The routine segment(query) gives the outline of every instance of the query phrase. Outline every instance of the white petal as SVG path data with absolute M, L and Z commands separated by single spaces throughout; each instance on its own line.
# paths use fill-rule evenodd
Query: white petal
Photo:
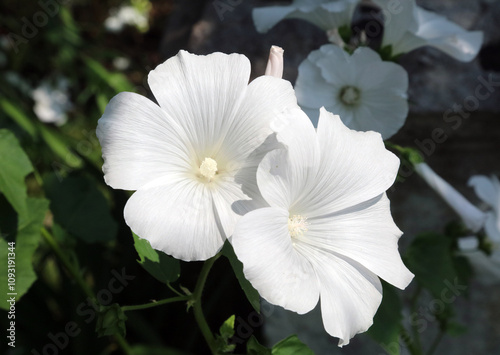
M 469 178 L 468 185 L 474 188 L 476 195 L 490 207 L 496 210 L 500 210 L 500 184 L 495 176 L 489 177 L 481 175 L 476 175 Z
M 324 79 L 329 83 L 340 88 L 349 85 L 353 85 L 355 82 L 357 68 L 352 64 L 351 59 L 348 53 L 338 46 L 329 44 L 321 47 L 315 61 L 316 65 L 321 69 L 321 73 Z
M 498 251 L 490 256 L 486 255 L 483 251 L 479 250 L 472 251 L 463 252 L 463 255 L 467 257 L 476 271 L 476 278 L 481 282 L 487 285 L 496 284 L 500 281 L 500 264 L 498 260 Z
M 137 94 L 124 92 L 117 95 L 110 101 L 103 115 L 98 122 L 97 133 L 102 149 L 104 161 L 103 171 L 106 183 L 114 188 L 129 190 L 135 190 L 159 177 L 186 171 L 191 169 L 190 156 L 192 149 L 182 129 L 169 116 L 150 100 Z
M 262 195 L 270 205 L 293 209 L 293 204 L 302 194 L 306 194 L 315 178 L 319 162 L 319 147 L 315 129 L 305 113 L 298 108 L 287 112 L 273 121 L 272 126 L 277 135 L 277 139 L 286 149 L 278 149 L 269 153 L 264 158 L 257 171 L 257 182 Z
M 251 212 L 242 217 L 236 227 L 232 241 L 235 252 L 239 260 L 243 263 L 245 276 L 258 291 L 261 296 L 269 302 L 300 314 L 308 312 L 314 308 L 318 301 L 319 293 L 318 281 L 310 263 L 294 250 L 288 230 L 288 221 L 289 215 L 287 210 L 276 208 L 263 208 Z
M 500 219 L 497 213 L 493 211 L 489 211 L 491 212 L 486 213 L 486 220 L 484 225 L 485 231 L 488 237 L 495 243 L 500 243 Z
M 319 113 L 319 108 L 326 105 L 333 100 L 338 89 L 335 85 L 327 82 L 322 75 L 320 67 L 316 63 L 321 55 L 321 51 L 312 51 L 309 55 L 299 66 L 297 79 L 295 85 L 295 90 L 298 103 L 303 107 L 316 109 L 316 120 L 312 122 L 317 124 Z
M 317 131 L 320 145 L 321 157 L 319 173 L 314 188 L 300 203 L 301 207 L 309 217 L 325 215 L 362 203 L 378 196 L 387 190 L 395 180 L 399 165 L 399 160 L 396 156 L 386 149 L 380 134 L 373 132 L 359 132 L 348 129 L 338 117 L 322 109 L 320 113 L 320 118 Z
M 401 1 L 395 2 L 392 0 L 373 0 L 383 11 L 384 18 L 384 23 L 383 46 L 389 45 L 393 45 L 402 41 L 402 37 L 408 32 L 417 32 L 418 26 L 415 1 Z
M 267 138 L 272 132 L 271 127 L 271 123 L 275 117 L 288 110 L 298 107 L 293 89 L 290 83 L 284 80 L 269 76 L 261 76 L 251 82 L 236 113 L 236 117 L 228 128 L 226 136 L 222 145 L 221 153 L 224 153 L 226 161 L 238 161 L 251 155 Z
M 464 223 L 471 231 L 476 232 L 482 228 L 486 217 L 484 213 L 471 203 L 455 189 L 438 175 L 425 163 L 422 163 L 415 165 L 415 171 L 427 182 L 430 187 L 434 189 L 453 210 L 460 216 Z
M 355 334 L 366 331 L 373 324 L 373 318 L 381 302 L 382 296 L 382 286 L 377 276 L 354 261 L 346 259 L 341 256 L 316 250 L 311 258 L 321 286 L 320 295 L 321 310 L 323 322 L 326 330 L 330 335 L 340 338 L 339 346 L 347 345 Z
M 217 155 L 218 150 L 222 145 L 229 128 L 239 118 L 235 114 L 242 100 L 246 90 L 250 74 L 250 62 L 245 56 L 237 54 L 228 55 L 221 53 L 215 53 L 205 56 L 194 55 L 181 50 L 176 56 L 169 59 L 149 73 L 148 82 L 160 106 L 164 110 L 183 127 L 191 142 L 198 154 L 198 159 Z
M 384 194 L 373 199 L 339 212 L 318 218 L 308 218 L 310 223 L 304 243 L 314 247 L 329 251 L 346 257 L 357 262 L 386 281 L 401 289 L 405 288 L 413 278 L 413 274 L 405 267 L 398 251 L 398 240 L 402 233 L 395 224 L 391 216 L 389 200 Z
M 473 251 L 478 249 L 479 245 L 479 241 L 477 237 L 478 236 L 470 236 L 466 237 L 460 238 L 458 240 L 458 246 L 459 250 L 464 251 Z
M 483 41 L 483 33 L 480 31 L 466 31 L 463 28 L 441 16 L 425 10 L 421 8 L 417 8 L 417 15 L 419 24 L 419 28 L 416 35 L 424 39 L 428 45 L 435 47 L 439 49 L 458 60 L 465 62 L 471 61 L 476 56 L 480 49 Z
M 179 259 L 186 261 L 205 260 L 215 255 L 222 247 L 224 239 L 219 230 L 213 204 L 211 193 L 207 185 L 196 181 L 179 176 L 176 181 L 156 181 L 135 192 L 128 201 L 125 207 L 124 214 L 127 225 L 140 237 L 148 240 L 153 248 L 162 251 Z

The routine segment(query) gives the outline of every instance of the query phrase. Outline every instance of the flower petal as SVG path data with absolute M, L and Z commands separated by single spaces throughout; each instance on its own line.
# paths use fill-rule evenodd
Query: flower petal
M 316 174 L 319 162 L 319 147 L 315 129 L 306 114 L 301 109 L 295 109 L 277 117 L 271 125 L 276 134 L 278 142 L 282 143 L 285 149 L 278 149 L 265 156 L 257 171 L 257 182 L 262 195 L 271 206 L 277 206 L 293 210 L 293 203 L 300 198 L 300 194 L 306 194 Z
M 191 168 L 190 163 L 190 153 L 192 149 L 182 129 L 168 115 L 149 99 L 133 93 L 124 92 L 117 95 L 110 101 L 103 115 L 98 122 L 97 133 L 102 149 L 104 161 L 103 169 L 106 183 L 115 189 L 136 190 L 159 177 L 186 171 Z
M 320 168 L 313 188 L 300 202 L 301 208 L 308 217 L 320 216 L 343 210 L 376 197 L 385 192 L 394 182 L 399 166 L 399 159 L 392 153 L 386 149 L 379 133 L 373 132 L 360 132 L 351 130 L 344 125 L 338 117 L 321 108 L 319 124 L 317 130 L 321 153 Z
M 489 211 L 491 212 L 486 213 L 486 217 L 485 226 L 484 224 L 485 231 L 489 239 L 494 243 L 500 243 L 500 219 L 498 215 L 498 214 L 493 211 Z
M 339 346 L 347 345 L 355 334 L 366 331 L 373 324 L 373 318 L 382 300 L 382 286 L 377 276 L 359 264 L 341 256 L 317 250 L 311 258 L 321 286 L 320 295 L 321 310 L 324 327 L 330 335 L 340 338 Z
M 475 175 L 470 178 L 467 185 L 473 187 L 475 192 L 477 196 L 489 206 L 497 211 L 500 210 L 500 184 L 496 176 L 489 177 L 482 175 Z
M 310 223 L 304 243 L 314 247 L 329 251 L 335 254 L 342 255 L 357 262 L 386 281 L 401 289 L 405 288 L 413 278 L 413 274 L 405 267 L 398 251 L 398 240 L 402 234 L 392 219 L 389 199 L 383 194 L 375 198 L 334 214 L 317 218 L 309 218 Z
M 215 255 L 222 247 L 225 240 L 219 231 L 211 193 L 207 185 L 180 175 L 174 180 L 158 179 L 135 192 L 128 201 L 125 207 L 124 215 L 127 225 L 140 237 L 148 240 L 153 248 L 162 251 L 179 259 L 186 261 L 205 260 Z
M 483 40 L 483 33 L 480 31 L 468 31 L 443 17 L 421 8 L 417 7 L 417 17 L 420 26 L 416 35 L 424 39 L 429 45 L 439 49 L 458 60 L 468 62 L 475 58 L 481 47 Z
M 279 22 L 287 17 L 291 13 L 295 10 L 295 6 L 270 6 L 268 7 L 255 8 L 252 13 L 253 20 L 255 25 L 258 32 L 263 33 L 267 32 Z
M 237 257 L 243 263 L 245 276 L 258 291 L 261 296 L 269 302 L 300 314 L 308 312 L 314 308 L 318 301 L 319 293 L 319 286 L 313 269 L 310 263 L 294 250 L 288 230 L 288 221 L 289 215 L 287 210 L 276 208 L 263 208 L 251 212 L 242 217 L 237 225 L 233 236 L 232 243 Z
M 244 55 L 216 53 L 205 56 L 198 56 L 181 50 L 176 56 L 169 59 L 149 73 L 148 82 L 160 106 L 164 110 L 183 127 L 198 155 L 199 159 L 216 155 L 218 150 L 222 145 L 230 127 L 238 118 L 236 112 L 245 94 L 250 74 L 250 62 Z

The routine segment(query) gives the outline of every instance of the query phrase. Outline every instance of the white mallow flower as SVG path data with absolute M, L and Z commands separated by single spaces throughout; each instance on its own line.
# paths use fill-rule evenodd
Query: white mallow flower
M 279 22 L 285 19 L 302 19 L 314 24 L 328 33 L 334 33 L 336 29 L 343 26 L 350 25 L 353 13 L 360 0 L 294 0 L 291 5 L 283 6 L 275 6 L 263 7 L 254 9 L 252 15 L 257 31 L 263 33 L 268 31 Z
M 215 255 L 221 248 L 226 238 L 231 236 L 239 215 L 252 208 L 249 199 L 258 195 L 255 177 L 257 166 L 264 153 L 271 133 L 270 121 L 279 111 L 298 106 L 290 82 L 270 76 L 261 76 L 248 84 L 251 65 L 244 55 L 215 53 L 205 56 L 200 56 L 181 51 L 149 73 L 148 82 L 158 104 L 135 93 L 120 93 L 111 100 L 98 123 L 97 134 L 103 150 L 105 182 L 115 189 L 136 190 L 127 203 L 124 212 L 125 221 L 137 235 L 148 240 L 154 248 L 186 261 L 207 259 Z
M 318 120 L 319 108 L 324 106 L 328 111 L 340 115 L 345 125 L 352 129 L 364 131 L 373 130 L 381 133 L 384 139 L 389 138 L 401 128 L 405 121 L 408 111 L 408 106 L 406 93 L 408 88 L 408 74 L 400 65 L 390 62 L 384 62 L 376 52 L 367 47 L 358 48 L 351 56 L 339 47 L 334 45 L 324 45 L 318 50 L 311 52 L 306 60 L 300 64 L 295 88 L 298 102 L 316 126 Z
M 136 8 L 132 6 L 123 6 L 118 9 L 113 9 L 111 12 L 109 17 L 105 20 L 104 25 L 108 31 L 116 33 L 122 31 L 126 25 L 133 26 L 142 31 L 148 30 L 148 12 L 142 13 Z
M 301 314 L 311 311 L 320 299 L 323 322 L 326 330 L 330 335 L 340 338 L 339 346 L 346 345 L 354 335 L 369 328 L 382 297 L 382 288 L 378 276 L 403 290 L 414 277 L 403 264 L 398 251 L 398 240 L 402 233 L 393 221 L 385 191 L 394 183 L 400 160 L 385 148 L 381 136 L 375 132 L 359 132 L 348 129 L 338 117 L 322 109 L 317 132 L 304 112 L 296 108 L 272 124 L 283 147 L 270 152 L 264 157 L 257 170 L 258 187 L 269 207 L 259 208 L 244 215 L 237 224 L 231 242 L 237 256 L 243 263 L 245 276 L 266 301 Z
M 373 0 L 382 10 L 385 16 L 384 23 L 384 33 L 382 42 L 382 46 L 392 46 L 392 55 L 396 55 L 406 53 L 423 46 L 432 46 L 444 52 L 458 60 L 465 62 L 471 61 L 477 54 L 481 47 L 483 40 L 483 33 L 480 31 L 468 31 L 454 23 L 449 21 L 444 17 L 423 9 L 416 5 L 415 0 L 401 0 L 395 5 L 394 0 Z
M 427 183 L 430 187 L 434 189 L 453 210 L 459 215 L 466 227 L 473 232 L 477 232 L 482 228 L 483 228 L 486 217 L 485 213 L 483 212 L 471 203 L 461 194 L 447 182 L 437 174 L 425 163 L 420 163 L 415 165 L 415 170 Z
M 72 107 L 68 92 L 68 81 L 64 78 L 59 78 L 54 86 L 47 81 L 42 82 L 37 88 L 32 91 L 32 96 L 35 103 L 33 109 L 40 121 L 47 123 L 53 123 L 57 125 L 63 125 L 67 120 L 67 113 Z

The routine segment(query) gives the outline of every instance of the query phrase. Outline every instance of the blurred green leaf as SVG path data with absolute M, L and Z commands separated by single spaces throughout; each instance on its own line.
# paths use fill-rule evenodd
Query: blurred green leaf
M 0 129 L 0 190 L 9 202 L 20 215 L 26 214 L 27 210 L 26 202 L 27 194 L 25 182 L 25 177 L 33 171 L 33 167 L 29 159 L 21 147 L 16 137 L 9 130 Z
M 260 313 L 260 297 L 258 292 L 245 277 L 243 271 L 243 264 L 238 260 L 230 243 L 226 241 L 222 249 L 223 255 L 228 258 L 228 259 L 239 282 L 239 283 L 248 299 L 250 303 L 256 311 Z
M 15 122 L 23 129 L 34 139 L 37 135 L 37 130 L 35 122 L 30 119 L 28 115 L 7 99 L 3 98 L 0 98 L 0 107 L 8 117 L 9 117 Z
M 405 257 L 405 264 L 415 275 L 417 282 L 430 291 L 434 297 L 440 298 L 443 290 L 447 287 L 446 282 L 452 282 L 458 277 L 454 267 L 451 245 L 452 245 L 452 240 L 440 234 L 430 232 L 418 235 L 411 244 L 407 250 Z
M 131 352 L 132 355 L 188 355 L 190 354 L 176 349 L 165 347 L 159 347 L 144 345 L 137 345 L 132 347 Z
M 108 84 L 116 93 L 126 91 L 133 91 L 133 85 L 129 81 L 126 76 L 120 73 L 115 73 L 108 71 L 105 67 L 95 60 L 88 57 L 85 57 L 84 61 L 91 72 L 104 82 Z
M 74 169 L 82 167 L 83 161 L 80 157 L 76 155 L 70 150 L 69 145 L 65 140 L 61 134 L 49 128 L 42 124 L 40 124 L 39 127 L 40 132 L 43 139 L 52 151 L 62 159 L 69 167 Z
M 399 344 L 400 331 L 402 316 L 402 304 L 399 296 L 394 287 L 382 281 L 383 289 L 383 297 L 382 302 L 375 315 L 373 324 L 366 333 L 370 336 L 385 349 L 389 355 L 400 355 L 400 346 L 393 347 L 391 344 Z
M 109 306 L 99 306 L 98 316 L 96 324 L 96 331 L 99 337 L 113 335 L 118 334 L 125 338 L 126 333 L 126 327 L 125 323 L 127 318 L 122 309 L 118 304 L 115 303 Z
M 7 295 L 7 293 L 16 293 L 15 298 L 17 302 L 28 290 L 37 278 L 37 276 L 33 269 L 32 261 L 33 255 L 38 246 L 41 239 L 40 229 L 42 226 L 49 203 L 46 199 L 27 198 L 26 202 L 27 208 L 27 212 L 19 216 L 17 236 L 15 243 L 15 290 L 8 289 L 7 266 L 8 252 L 6 239 L 0 238 L 0 260 L 5 261 L 0 264 L 0 291 L 2 295 Z M 9 309 L 6 296 L 0 303 L 0 308 L 5 309 Z
M 84 241 L 89 243 L 110 241 L 115 238 L 117 231 L 117 224 L 111 216 L 108 204 L 103 194 L 98 190 L 96 182 L 94 180 L 84 176 L 71 176 L 60 181 L 55 174 L 48 174 L 44 179 L 44 185 L 47 197 L 50 199 L 50 207 L 54 215 L 54 220 L 68 232 Z
M 160 251 L 154 250 L 146 239 L 142 239 L 133 232 L 134 246 L 140 258 L 138 261 L 141 266 L 160 282 L 164 283 L 176 281 L 180 275 L 180 261 Z
M 454 322 L 448 322 L 446 325 L 446 333 L 450 335 L 450 336 L 457 337 L 462 335 L 466 333 L 467 331 L 467 327 L 461 324 Z

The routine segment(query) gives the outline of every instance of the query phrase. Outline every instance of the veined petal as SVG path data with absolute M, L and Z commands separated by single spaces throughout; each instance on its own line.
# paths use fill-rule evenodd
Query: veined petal
M 413 274 L 404 266 L 398 251 L 398 240 L 402 233 L 392 219 L 389 200 L 385 193 L 375 198 L 339 212 L 329 215 L 316 218 L 310 218 L 307 235 L 303 242 L 313 247 L 319 248 L 348 258 L 355 261 L 388 282 L 401 289 L 405 288 L 413 278 Z
M 196 149 L 200 159 L 216 155 L 218 150 L 222 146 L 231 125 L 239 118 L 235 114 L 245 94 L 250 74 L 250 62 L 244 55 L 234 54 L 213 53 L 206 56 L 198 56 L 181 50 L 178 54 L 157 67 L 148 75 L 148 83 L 160 106 L 164 110 L 183 127 L 192 144 Z
M 225 239 L 219 230 L 213 204 L 212 196 L 206 184 L 180 176 L 175 180 L 167 181 L 163 179 L 156 180 L 135 192 L 128 201 L 125 207 L 124 215 L 127 225 L 140 237 L 148 240 L 154 249 L 160 250 L 181 260 L 188 261 L 205 260 L 213 256 L 221 249 Z
M 310 193 L 300 201 L 300 207 L 308 217 L 325 215 L 351 207 L 376 197 L 385 192 L 394 182 L 399 166 L 399 159 L 392 153 L 386 149 L 379 133 L 373 132 L 360 132 L 351 130 L 344 125 L 339 117 L 321 109 L 319 122 L 317 131 L 321 154 L 320 166 L 316 183 Z
M 314 271 L 310 263 L 294 250 L 288 228 L 288 222 L 289 214 L 287 210 L 278 208 L 263 208 L 250 212 L 242 217 L 237 225 L 233 235 L 232 242 L 237 257 L 243 263 L 245 276 L 258 291 L 261 296 L 269 302 L 300 314 L 308 312 L 314 308 L 318 301 L 319 293 L 319 285 Z
M 311 122 L 304 112 L 299 109 L 289 111 L 278 117 L 272 122 L 271 126 L 276 133 L 277 140 L 284 145 L 285 149 L 278 149 L 269 153 L 264 158 L 257 171 L 257 182 L 262 195 L 271 206 L 277 206 L 293 210 L 293 203 L 309 190 L 317 171 L 320 157 L 319 146 L 315 130 Z
M 373 318 L 381 302 L 382 296 L 382 286 L 377 276 L 359 264 L 342 256 L 317 250 L 310 253 L 310 258 L 319 280 L 320 286 L 320 298 L 322 318 L 325 329 L 330 335 L 340 338 L 339 346 L 347 345 L 355 334 L 366 331 L 373 324 Z
M 115 189 L 136 190 L 148 183 L 160 177 L 185 172 L 191 169 L 190 157 L 193 153 L 191 146 L 181 127 L 158 106 L 145 97 L 132 93 L 125 92 L 117 95 L 110 101 L 103 115 L 98 122 L 97 133 L 102 149 L 104 161 L 103 169 L 106 183 Z

